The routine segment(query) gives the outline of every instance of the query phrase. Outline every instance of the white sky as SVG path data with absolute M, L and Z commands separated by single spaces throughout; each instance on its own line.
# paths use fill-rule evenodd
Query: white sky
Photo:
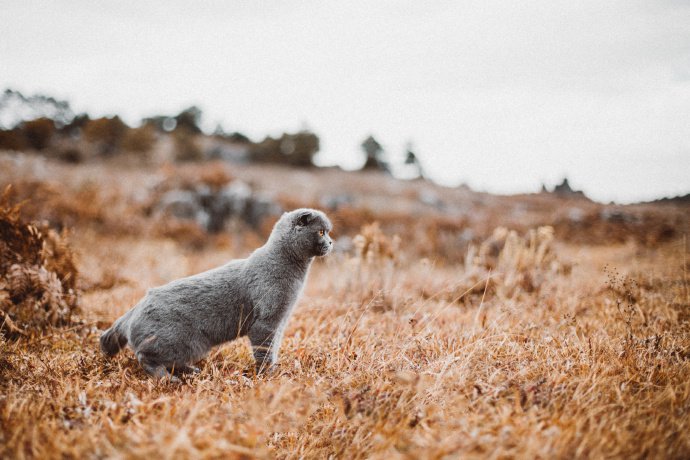
M 502 193 L 537 191 L 542 181 L 551 186 L 567 175 L 572 185 L 598 200 L 634 201 L 690 192 L 690 0 L 479 1 L 274 2 L 256 1 L 148 2 L 120 1 L 0 1 L 0 88 L 10 87 L 29 94 L 42 92 L 69 100 L 76 111 L 88 111 L 91 115 L 119 114 L 134 125 L 142 116 L 176 112 L 194 103 L 202 108 L 207 129 L 221 121 L 226 130 L 238 130 L 255 139 L 308 126 L 322 138 L 321 162 L 356 167 L 362 160 L 358 144 L 371 132 L 392 155 L 400 155 L 409 140 L 432 178 L 449 186 L 464 182 L 476 189 Z

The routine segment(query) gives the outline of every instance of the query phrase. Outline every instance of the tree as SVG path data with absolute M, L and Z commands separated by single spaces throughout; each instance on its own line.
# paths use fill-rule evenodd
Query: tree
M 383 158 L 384 149 L 371 135 L 362 142 L 361 147 L 366 156 L 366 162 L 362 168 L 363 170 L 372 169 L 376 169 L 384 171 L 389 171 L 388 165 Z
M 284 134 L 281 139 L 280 146 L 281 152 L 285 157 L 285 161 L 289 164 L 300 167 L 308 167 L 313 166 L 312 158 L 319 151 L 320 145 L 319 139 L 314 133 L 307 131 L 302 131 L 295 134 Z
M 142 126 L 150 126 L 154 127 L 157 131 L 162 132 L 171 132 L 176 128 L 177 124 L 175 117 L 170 116 L 166 115 L 157 115 L 155 116 L 143 118 L 141 122 Z
M 39 94 L 26 97 L 18 91 L 7 89 L 0 97 L 0 128 L 12 128 L 28 120 L 34 120 L 42 118 L 51 119 L 57 127 L 61 127 L 68 123 L 74 118 L 74 114 L 67 101 L 56 100 L 55 98 Z
M 417 177 L 424 177 L 423 170 L 419 161 L 416 155 L 413 151 L 413 147 L 411 143 L 408 143 L 406 149 L 406 156 L 404 164 L 415 169 L 416 169 L 416 173 Z
M 201 120 L 202 114 L 202 110 L 195 106 L 192 106 L 184 110 L 174 117 L 176 122 L 176 126 L 175 129 L 186 129 L 191 133 L 198 134 L 202 132 L 199 126 Z
M 287 164 L 298 167 L 309 167 L 313 165 L 312 158 L 319 151 L 320 145 L 320 140 L 315 134 L 309 131 L 301 131 L 295 134 L 284 133 L 280 138 L 275 139 L 269 136 L 262 141 L 251 146 L 249 154 L 252 161 L 259 162 L 267 162 Z
M 246 144 L 251 142 L 249 138 L 245 135 L 239 132 L 234 132 L 230 133 L 226 132 L 222 125 L 219 122 L 213 132 L 213 136 L 220 139 L 226 140 L 231 142 L 240 143 Z
M 202 132 L 199 126 L 202 116 L 202 110 L 195 106 L 191 106 L 173 116 L 167 115 L 156 115 L 142 119 L 142 125 L 146 125 L 153 126 L 158 132 L 171 132 L 180 129 L 192 134 L 198 134 Z
M 71 121 L 63 126 L 60 130 L 61 134 L 69 137 L 76 138 L 80 136 L 84 127 L 90 120 L 89 114 L 84 113 L 74 116 Z
M 232 142 L 246 144 L 250 143 L 252 141 L 247 136 L 239 132 L 235 132 L 228 134 L 225 138 Z

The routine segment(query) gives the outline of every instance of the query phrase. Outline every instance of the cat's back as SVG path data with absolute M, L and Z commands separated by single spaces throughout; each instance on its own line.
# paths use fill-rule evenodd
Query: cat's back
M 210 303 L 214 305 L 228 299 L 241 297 L 246 290 L 245 275 L 245 259 L 235 259 L 221 266 L 193 275 L 172 281 L 162 286 L 148 289 L 145 299 L 147 304 L 162 305 L 193 305 L 199 308 Z

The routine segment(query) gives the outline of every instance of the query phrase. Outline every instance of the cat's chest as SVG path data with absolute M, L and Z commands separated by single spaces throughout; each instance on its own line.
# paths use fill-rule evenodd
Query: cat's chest
M 291 309 L 296 302 L 302 290 L 304 280 L 291 278 L 277 278 L 266 281 L 261 287 L 254 292 L 254 303 L 261 308 L 268 308 L 275 311 L 277 310 L 286 311 Z

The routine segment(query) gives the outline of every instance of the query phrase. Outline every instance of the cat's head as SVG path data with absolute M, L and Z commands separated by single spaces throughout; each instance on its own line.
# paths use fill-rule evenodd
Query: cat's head
M 301 208 L 283 214 L 275 226 L 271 238 L 280 240 L 280 244 L 284 246 L 297 257 L 308 258 L 327 255 L 333 249 L 333 241 L 329 234 L 333 227 L 326 214 L 318 210 L 306 208 Z

